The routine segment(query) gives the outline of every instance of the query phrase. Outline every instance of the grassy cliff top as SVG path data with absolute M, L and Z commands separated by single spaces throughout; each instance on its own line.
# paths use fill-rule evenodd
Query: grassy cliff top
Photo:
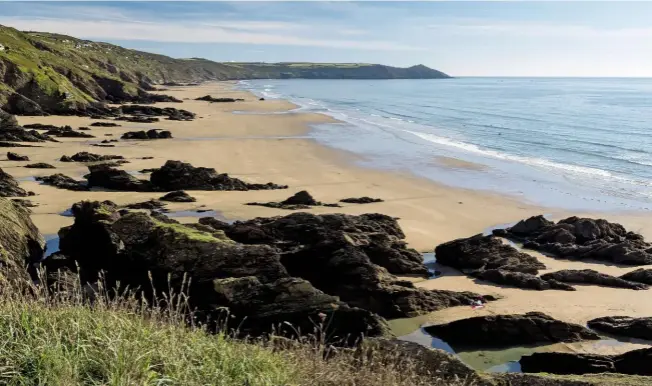
M 85 40 L 63 35 L 44 32 L 22 32 L 10 27 L 0 26 L 0 107 L 12 113 L 27 114 L 42 111 L 50 113 L 63 113 L 85 108 L 90 103 L 107 100 L 129 100 L 151 89 L 152 85 L 170 83 L 191 83 L 209 80 L 226 80 L 272 78 L 350 79 L 447 78 L 446 74 L 421 65 L 405 68 L 363 63 L 220 63 L 200 58 L 180 59 L 125 48 L 112 44 Z

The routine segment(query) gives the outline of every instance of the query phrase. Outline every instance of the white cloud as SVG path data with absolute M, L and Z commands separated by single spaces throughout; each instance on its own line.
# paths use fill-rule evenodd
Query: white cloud
M 352 49 L 393 51 L 417 51 L 425 49 L 387 41 L 322 38 L 320 34 L 316 36 L 308 36 L 310 31 L 287 33 L 283 34 L 284 30 L 301 29 L 306 27 L 289 23 L 244 21 L 240 22 L 217 22 L 206 24 L 187 24 L 170 21 L 160 22 L 152 22 L 129 20 L 80 20 L 49 18 L 0 17 L 0 24 L 5 24 L 21 30 L 42 31 L 65 34 L 77 37 L 99 40 L 136 40 L 184 43 L 229 43 L 246 44 L 308 46 Z

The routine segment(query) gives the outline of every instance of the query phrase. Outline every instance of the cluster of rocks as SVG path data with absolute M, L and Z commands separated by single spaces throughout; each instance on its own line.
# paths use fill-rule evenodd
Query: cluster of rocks
M 67 156 L 65 155 L 60 158 L 60 162 L 84 162 L 84 163 L 105 161 L 114 160 L 124 160 L 124 156 L 114 155 L 102 155 L 86 152 L 79 152 L 71 156 Z
M 194 99 L 196 100 L 203 101 L 207 101 L 213 103 L 225 102 L 229 102 L 244 101 L 244 99 L 240 98 L 215 98 L 209 95 L 208 95 Z
M 330 332 L 334 337 L 352 342 L 363 336 L 391 336 L 384 317 L 408 317 L 455 305 L 469 304 L 483 298 L 478 294 L 416 289 L 411 282 L 397 279 L 393 274 L 417 274 L 425 277 L 427 273 L 419 253 L 406 247 L 403 234 L 394 218 L 378 214 L 356 216 L 338 215 L 313 216 L 307 213 L 227 224 L 213 218 L 201 219 L 199 224 L 183 225 L 161 214 L 122 211 L 112 202 L 82 202 L 72 206 L 75 223 L 60 230 L 60 252 L 42 262 L 48 271 L 67 270 L 78 272 L 84 282 L 96 281 L 102 270 L 109 285 L 118 283 L 141 289 L 150 297 L 153 291 L 179 290 L 184 283 L 190 283 L 191 305 L 202 320 L 223 320 L 223 307 L 229 307 L 232 316 L 226 321 L 245 335 L 258 335 L 271 332 L 292 334 L 296 331 L 312 331 L 315 322 L 327 317 Z
M 304 190 L 305 191 L 300 191 L 283 201 L 279 202 L 270 202 L 264 203 L 254 202 L 246 203 L 245 205 L 261 206 L 279 209 L 293 210 L 304 209 L 308 209 L 314 206 L 341 207 L 337 204 L 325 204 L 314 199 L 310 193 Z
M 341 199 L 340 202 L 345 203 L 361 204 L 365 204 L 383 202 L 384 200 L 377 198 L 373 198 L 365 196 L 361 197 L 356 197 Z
M 31 192 L 28 192 L 19 186 L 18 181 L 9 174 L 4 171 L 5 170 L 0 169 L 0 197 L 22 197 L 31 196 L 35 194 Z
M 157 129 L 152 129 L 147 131 L 137 131 L 127 132 L 122 135 L 121 139 L 131 139 L 129 140 L 135 139 L 139 140 L 158 139 L 168 139 L 173 137 L 170 131 L 161 131 Z
M 23 127 L 19 125 L 15 117 L 12 115 L 0 110 L 0 141 L 9 142 L 40 142 L 51 141 L 55 142 L 56 140 L 45 134 L 42 134 L 35 130 L 27 130 Z
M 39 176 L 35 177 L 36 181 L 43 183 L 43 184 L 53 186 L 58 188 L 63 189 L 74 191 L 89 191 L 90 189 L 85 181 L 79 181 L 60 173 L 47 176 Z
M 57 127 L 49 129 L 45 134 L 51 136 L 57 137 L 74 138 L 94 138 L 96 137 L 90 134 L 78 131 L 73 130 L 72 126 L 63 126 L 61 127 Z
M 568 374 L 618 373 L 622 374 L 652 376 L 652 366 L 649 365 L 652 358 L 652 348 L 644 348 L 630 351 L 619 355 L 607 355 L 574 353 L 552 352 L 535 353 L 529 356 L 522 357 L 519 362 L 523 372 L 538 373 Z
M 91 123 L 90 126 L 97 127 L 120 127 L 121 125 L 111 122 L 93 122 L 95 123 Z
M 602 219 L 595 220 L 587 218 L 571 217 L 559 221 L 555 223 L 546 219 L 542 216 L 537 216 L 521 221 L 512 227 L 505 229 L 498 229 L 493 231 L 495 235 L 503 236 L 523 242 L 524 247 L 548 253 L 560 258 L 576 260 L 589 259 L 601 260 L 624 265 L 643 265 L 652 264 L 652 244 L 645 242 L 642 235 L 627 231 L 622 225 Z
M 128 117 L 124 115 L 129 115 L 133 118 L 143 118 L 168 117 L 165 119 L 172 120 L 187 121 L 195 119 L 195 114 L 186 110 L 171 108 L 172 107 L 164 108 L 142 105 L 124 105 L 116 108 L 114 112 L 122 116 L 116 120 L 127 120 Z

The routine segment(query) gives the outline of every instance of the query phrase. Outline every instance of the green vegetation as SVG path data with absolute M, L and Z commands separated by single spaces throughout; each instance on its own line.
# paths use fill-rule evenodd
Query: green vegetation
M 23 108 L 9 102 L 12 94 L 17 93 L 34 102 L 45 112 L 56 113 L 69 112 L 74 109 L 83 109 L 91 102 L 115 98 L 121 100 L 133 98 L 151 88 L 152 84 L 179 83 L 190 83 L 208 80 L 220 80 L 274 78 L 364 79 L 423 78 L 447 78 L 446 74 L 421 66 L 399 68 L 374 64 L 354 63 L 219 63 L 199 58 L 179 59 L 123 48 L 112 44 L 89 41 L 63 35 L 40 32 L 22 32 L 9 27 L 0 26 L 0 44 L 6 48 L 0 51 L 0 83 L 0 107 L 15 113 L 23 113 Z
M 181 224 L 163 222 L 152 218 L 156 228 L 159 228 L 172 234 L 176 237 L 184 237 L 190 240 L 194 240 L 203 242 L 224 243 L 234 244 L 235 242 L 227 237 L 226 236 L 223 231 L 216 231 L 211 233 L 203 231 Z

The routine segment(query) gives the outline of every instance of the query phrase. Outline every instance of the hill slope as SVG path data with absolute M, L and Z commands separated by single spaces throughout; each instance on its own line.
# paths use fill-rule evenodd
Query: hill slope
M 422 78 L 449 78 L 446 74 L 421 65 L 407 68 L 399 68 L 373 64 L 249 63 L 219 63 L 204 59 L 176 59 L 161 55 L 127 49 L 114 45 L 83 40 L 63 35 L 38 32 L 22 32 L 9 27 L 0 26 L 0 108 L 15 114 L 40 114 L 45 113 L 76 114 L 88 111 L 98 102 L 107 101 L 122 102 L 140 100 L 154 84 L 199 82 L 209 80 L 226 80 L 268 78 L 371 79 Z

